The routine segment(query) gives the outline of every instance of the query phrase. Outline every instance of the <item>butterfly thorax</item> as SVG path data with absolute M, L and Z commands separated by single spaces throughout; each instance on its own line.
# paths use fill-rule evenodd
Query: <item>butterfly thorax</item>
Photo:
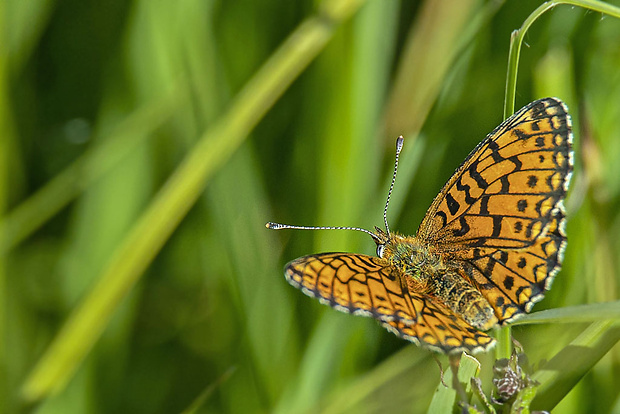
M 492 308 L 489 303 L 475 286 L 466 279 L 458 268 L 448 264 L 440 253 L 433 252 L 430 246 L 424 244 L 415 237 L 407 237 L 396 234 L 389 234 L 385 243 L 382 257 L 386 260 L 395 268 L 400 270 L 409 291 L 413 293 L 429 295 L 445 305 L 475 328 L 483 330 L 489 329 L 497 324 L 497 319 Z

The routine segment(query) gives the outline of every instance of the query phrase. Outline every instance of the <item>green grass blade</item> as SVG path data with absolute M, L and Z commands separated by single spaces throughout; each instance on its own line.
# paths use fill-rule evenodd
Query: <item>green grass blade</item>
M 504 120 L 514 113 L 518 68 L 520 53 L 525 36 L 531 26 L 537 20 L 546 12 L 561 4 L 574 5 L 609 15 L 613 17 L 620 18 L 620 8 L 603 2 L 592 0 L 555 0 L 544 3 L 528 16 L 520 28 L 512 34 L 510 43 L 506 84 L 504 108 Z
M 567 323 L 590 322 L 620 319 L 620 301 L 613 302 L 582 305 L 552 309 L 536 312 L 526 315 L 511 324 L 514 325 L 520 325 L 546 323 Z
M 533 409 L 550 411 L 568 394 L 581 379 L 620 339 L 620 326 L 614 321 L 595 322 L 566 347 L 564 348 L 531 377 L 541 384 L 532 405 Z
M 428 414 L 442 414 L 452 412 L 458 401 L 458 394 L 456 390 L 451 387 L 453 380 L 453 373 L 451 369 L 446 369 L 444 376 L 444 381 L 448 386 L 447 388 L 443 383 L 439 383 L 436 390 L 428 410 Z M 458 372 L 458 380 L 466 393 L 471 397 L 471 379 L 478 376 L 480 369 L 480 364 L 476 358 L 464 353 L 461 357 Z
M 0 215 L 3 215 L 7 207 L 9 198 L 9 188 L 10 166 L 9 159 L 16 139 L 13 124 L 13 115 L 10 110 L 9 87 L 9 57 L 5 48 L 0 48 Z M 10 374 L 7 362 L 9 354 L 6 340 L 8 332 L 7 325 L 7 308 L 6 304 L 8 296 L 7 288 L 6 255 L 0 252 L 0 336 L 2 340 L 0 344 L 0 400 L 7 401 L 7 410 L 10 405 L 9 392 Z M 6 5 L 4 1 L 0 6 L 0 44 L 6 45 L 6 33 L 2 24 L 6 19 Z
M 436 100 L 447 75 L 455 59 L 476 33 L 485 20 L 477 21 L 475 25 L 470 25 L 470 17 L 479 15 L 474 12 L 480 7 L 479 2 L 471 0 L 457 2 L 443 1 L 425 2 L 418 21 L 412 27 L 402 59 L 399 65 L 390 96 L 386 106 L 384 139 L 392 140 L 402 134 L 406 139 L 408 135 L 417 136 L 432 106 Z M 466 30 L 466 36 L 462 35 Z
M 164 186 L 149 207 L 136 223 L 111 259 L 96 285 L 72 314 L 23 385 L 22 392 L 24 399 L 32 402 L 41 400 L 62 389 L 101 334 L 113 312 L 137 281 L 200 194 L 207 182 L 240 145 L 250 131 L 291 83 L 320 51 L 331 37 L 340 19 L 345 19 L 362 3 L 358 1 L 335 0 L 327 3 L 336 14 L 311 17 L 301 24 L 256 74 L 239 94 L 226 114 L 215 123 L 201 138 Z

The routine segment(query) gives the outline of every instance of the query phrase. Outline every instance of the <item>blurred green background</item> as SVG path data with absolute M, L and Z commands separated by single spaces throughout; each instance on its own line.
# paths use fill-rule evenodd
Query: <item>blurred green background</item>
M 390 0 L 260 1 L 96 1 L 8 0 L 0 2 L 0 304 L 0 410 L 9 413 L 329 412 L 426 412 L 439 380 L 439 371 L 429 352 L 402 341 L 371 320 L 334 312 L 289 286 L 281 273 L 285 263 L 298 256 L 327 250 L 375 253 L 373 240 L 358 232 L 269 231 L 263 226 L 268 220 L 303 225 L 382 226 L 382 210 L 392 170 L 395 137 L 403 133 L 406 142 L 389 218 L 392 229 L 413 235 L 432 199 L 470 150 L 502 120 L 509 36 L 541 2 L 457 0 L 411 2 Z M 546 298 L 534 310 L 614 300 L 618 297 L 620 229 L 620 20 L 571 6 L 559 6 L 533 24 L 521 54 L 516 107 L 545 96 L 556 96 L 568 103 L 575 127 L 577 166 L 567 204 L 569 241 L 564 267 Z M 614 347 L 557 406 L 557 412 L 620 412 L 620 353 Z M 551 358 L 584 329 L 585 324 L 521 326 L 512 330 L 533 363 Z M 258 70 L 296 29 L 295 44 L 266 68 Z M 485 390 L 489 391 L 492 353 L 480 356 Z

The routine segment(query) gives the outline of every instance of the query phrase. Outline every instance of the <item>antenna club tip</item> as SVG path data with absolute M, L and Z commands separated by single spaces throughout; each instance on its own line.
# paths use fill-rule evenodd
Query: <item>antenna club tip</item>
M 401 135 L 397 138 L 396 143 L 397 152 L 400 152 L 402 149 L 404 143 L 404 139 L 402 135 Z
M 274 229 L 278 228 L 277 224 L 272 222 L 267 222 L 265 225 L 266 228 L 270 229 Z

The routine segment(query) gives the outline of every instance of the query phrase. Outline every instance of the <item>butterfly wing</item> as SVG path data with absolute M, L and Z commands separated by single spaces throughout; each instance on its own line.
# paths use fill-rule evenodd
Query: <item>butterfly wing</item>
M 565 213 L 563 203 L 572 173 L 573 159 L 571 123 L 565 105 L 557 98 L 547 98 L 533 102 L 520 110 L 504 122 L 473 150 L 436 197 L 422 222 L 417 234 L 418 238 L 429 245 L 469 276 L 494 308 L 500 322 L 510 321 L 524 312 L 529 311 L 534 303 L 541 299 L 561 265 L 566 239 L 564 229 Z
M 344 253 L 323 253 L 301 257 L 287 264 L 285 268 L 285 277 L 289 283 L 307 295 L 316 298 L 321 302 L 343 312 L 372 317 L 384 322 L 395 321 L 411 324 L 416 323 L 417 315 L 411 297 L 408 293 L 401 274 L 395 269 L 389 266 L 385 260 L 367 255 Z
M 323 253 L 299 258 L 286 265 L 285 275 L 289 283 L 309 296 L 316 298 L 321 302 L 343 312 L 373 317 L 381 322 L 384 327 L 403 338 L 440 352 L 453 353 L 462 351 L 475 352 L 488 349 L 495 341 L 487 335 L 472 327 L 444 306 L 425 295 L 409 291 L 400 273 L 380 258 L 365 255 L 344 253 Z
M 418 316 L 417 324 L 407 324 L 401 321 L 382 322 L 383 326 L 400 337 L 436 351 L 448 354 L 453 354 L 465 351 L 471 354 L 489 349 L 495 344 L 495 340 L 485 333 L 474 328 L 467 323 L 442 304 L 426 296 L 412 295 Z

